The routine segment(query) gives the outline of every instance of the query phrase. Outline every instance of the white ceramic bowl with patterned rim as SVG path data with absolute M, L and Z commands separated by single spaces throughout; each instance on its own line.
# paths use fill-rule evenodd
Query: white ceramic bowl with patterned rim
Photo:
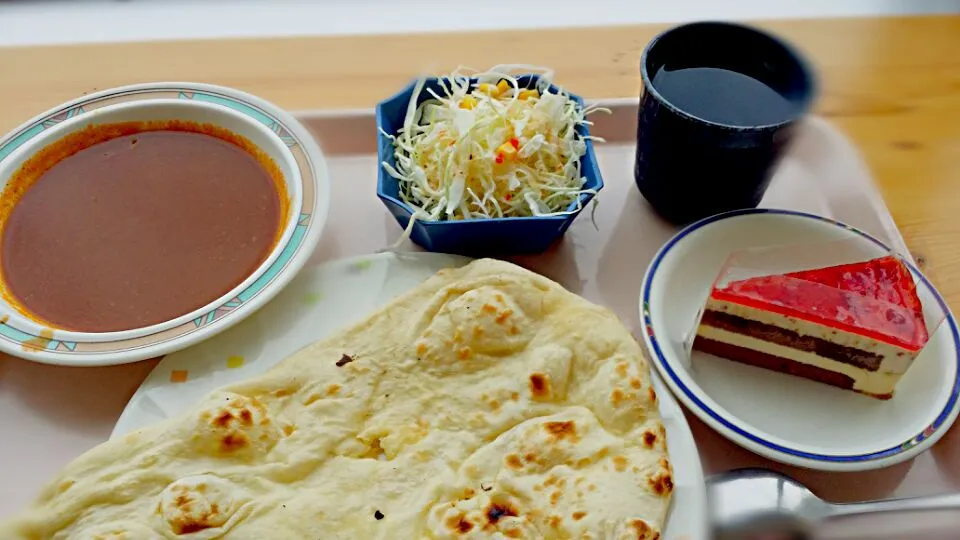
M 214 301 L 196 310 L 160 324 L 125 331 L 96 333 L 76 332 L 43 326 L 25 316 L 0 297 L 0 351 L 38 362 L 77 366 L 111 365 L 131 362 L 163 355 L 198 342 L 226 329 L 255 311 L 279 292 L 307 261 L 319 239 L 328 213 L 330 190 L 328 172 L 323 154 L 306 129 L 282 109 L 259 98 L 233 89 L 206 84 L 169 82 L 133 85 L 106 90 L 71 101 L 41 114 L 17 128 L 0 140 L 0 190 L 23 162 L 47 145 L 88 126 L 126 121 L 179 120 L 213 124 L 245 137 L 272 158 L 283 173 L 290 204 L 280 240 L 265 260 L 241 283 Z

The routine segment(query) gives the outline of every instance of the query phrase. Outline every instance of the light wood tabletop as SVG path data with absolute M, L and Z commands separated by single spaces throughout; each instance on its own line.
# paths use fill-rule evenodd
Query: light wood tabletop
M 57 104 L 94 90 L 136 82 L 184 80 L 222 84 L 249 91 L 291 110 L 370 107 L 418 73 L 448 70 L 461 64 L 473 67 L 519 62 L 555 67 L 560 84 L 588 98 L 635 96 L 639 90 L 638 61 L 643 47 L 664 25 L 635 26 L 532 31 L 524 30 L 476 33 L 230 40 L 13 48 L 0 48 L 0 133 Z M 821 94 L 816 110 L 846 133 L 862 151 L 907 242 L 955 309 L 960 309 L 960 54 L 960 16 L 776 21 L 756 23 L 789 39 L 808 55 L 819 73 Z

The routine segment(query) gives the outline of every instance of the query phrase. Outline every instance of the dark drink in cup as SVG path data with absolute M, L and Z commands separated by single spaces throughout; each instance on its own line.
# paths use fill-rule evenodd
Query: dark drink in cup
M 641 71 L 644 86 L 638 118 L 638 141 L 635 178 L 640 191 L 658 213 L 672 223 L 683 224 L 725 211 L 758 206 L 768 185 L 774 168 L 789 142 L 798 120 L 808 111 L 814 95 L 813 77 L 805 61 L 789 46 L 773 36 L 749 27 L 727 23 L 704 22 L 679 26 L 660 35 L 648 45 L 642 56 Z

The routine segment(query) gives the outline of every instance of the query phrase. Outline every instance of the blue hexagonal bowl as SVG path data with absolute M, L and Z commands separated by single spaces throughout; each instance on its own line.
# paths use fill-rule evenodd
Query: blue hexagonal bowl
M 573 213 L 559 216 L 533 217 L 490 218 L 443 221 L 416 220 L 412 230 L 412 240 L 429 251 L 451 253 L 473 256 L 484 256 L 541 253 L 547 249 L 564 234 L 579 213 L 575 202 L 569 208 Z M 376 116 L 378 131 L 378 163 L 386 162 L 395 167 L 393 142 L 382 132 L 396 134 L 403 123 L 407 108 L 416 85 L 416 80 L 400 92 L 377 105 Z M 400 225 L 405 228 L 413 213 L 412 209 L 399 198 L 399 182 L 388 174 L 382 165 L 378 169 L 378 196 Z M 581 159 L 581 172 L 586 179 L 584 189 L 601 190 L 603 183 L 592 140 L 586 139 L 586 154 Z M 429 98 L 426 88 L 431 88 L 439 94 L 442 90 L 435 77 L 427 80 L 417 104 Z M 539 77 L 535 75 L 518 76 L 520 87 L 535 88 Z M 581 194 L 580 199 L 581 211 L 593 197 L 593 194 Z M 577 126 L 577 132 L 582 136 L 589 135 L 588 126 Z M 568 94 L 580 107 L 584 106 L 583 100 L 576 95 Z M 551 85 L 551 90 L 557 92 L 557 88 Z

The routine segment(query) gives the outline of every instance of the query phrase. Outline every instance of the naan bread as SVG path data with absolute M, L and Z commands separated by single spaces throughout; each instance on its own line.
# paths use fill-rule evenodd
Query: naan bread
M 612 313 L 571 294 L 552 281 L 507 263 L 484 259 L 457 270 L 445 270 L 354 327 L 304 349 L 258 378 L 214 392 L 188 413 L 98 446 L 67 466 L 25 514 L 0 527 L 0 538 L 74 540 L 235 539 L 656 539 L 660 537 L 673 486 L 665 435 L 646 363 L 636 342 Z

